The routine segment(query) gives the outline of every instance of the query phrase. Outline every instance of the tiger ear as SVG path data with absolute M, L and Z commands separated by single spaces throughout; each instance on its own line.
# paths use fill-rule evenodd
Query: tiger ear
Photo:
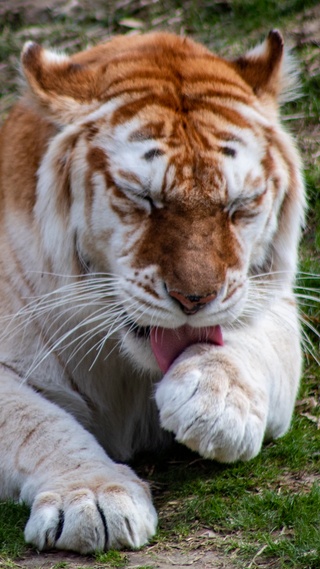
M 280 102 L 293 98 L 291 93 L 294 81 L 292 65 L 290 58 L 284 50 L 284 41 L 281 33 L 277 30 L 271 30 L 264 42 L 248 52 L 245 56 L 237 58 L 233 63 L 239 73 L 246 82 L 250 85 L 257 96 L 262 97 L 265 95 L 270 96 L 275 99 L 280 99 Z
M 98 103 L 95 94 L 96 74 L 92 68 L 74 63 L 70 57 L 47 50 L 35 42 L 26 42 L 21 57 L 22 70 L 27 83 L 29 97 L 34 105 L 53 121 L 61 125 L 70 123 L 98 107 Z

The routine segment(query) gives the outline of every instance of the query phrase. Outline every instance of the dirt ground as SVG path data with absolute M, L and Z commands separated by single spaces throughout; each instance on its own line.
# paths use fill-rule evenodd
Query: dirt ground
M 167 549 L 161 554 L 154 554 L 151 549 L 138 552 L 127 552 L 124 564 L 125 569 L 151 568 L 158 569 L 184 569 L 188 568 L 195 569 L 234 569 L 237 567 L 230 561 L 224 559 L 214 551 L 202 551 L 200 550 L 187 553 L 176 551 L 172 548 Z M 73 554 L 66 554 L 63 552 L 54 552 L 52 553 L 35 555 L 31 553 L 26 557 L 17 561 L 17 566 L 29 569 L 56 569 L 60 564 L 69 569 L 75 569 L 88 567 L 96 569 L 105 568 L 105 564 L 94 563 L 92 559 Z

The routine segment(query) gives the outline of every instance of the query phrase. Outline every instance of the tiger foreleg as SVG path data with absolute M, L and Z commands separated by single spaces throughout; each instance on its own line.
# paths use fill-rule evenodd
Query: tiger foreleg
M 299 326 L 295 308 L 291 303 L 284 300 L 275 304 L 265 315 L 255 322 L 243 328 L 226 331 L 224 335 L 224 346 L 197 344 L 190 347 L 175 361 L 157 387 L 156 400 L 160 413 L 162 427 L 175 433 L 177 439 L 204 457 L 226 462 L 249 459 L 258 454 L 264 439 L 276 438 L 285 433 L 290 424 L 301 373 L 301 355 Z
M 19 385 L 9 376 L 2 376 L 0 383 L 0 394 L 2 403 L 0 413 L 1 436 L 0 443 L 0 494 L 3 498 L 14 497 L 31 506 L 31 514 L 25 530 L 26 541 L 32 543 L 40 550 L 53 547 L 77 551 L 83 553 L 110 548 L 137 547 L 142 545 L 154 534 L 156 527 L 156 516 L 147 484 L 141 481 L 129 467 L 115 464 L 98 444 L 92 435 L 64 411 L 24 385 Z

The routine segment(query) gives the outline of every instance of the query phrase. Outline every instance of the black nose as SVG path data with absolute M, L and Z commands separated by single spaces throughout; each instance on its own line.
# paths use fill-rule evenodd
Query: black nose
M 181 308 L 185 313 L 189 315 L 194 314 L 197 312 L 207 304 L 215 299 L 217 295 L 216 291 L 212 292 L 209 294 L 204 296 L 194 295 L 185 295 L 177 291 L 172 290 L 167 293 L 179 303 Z

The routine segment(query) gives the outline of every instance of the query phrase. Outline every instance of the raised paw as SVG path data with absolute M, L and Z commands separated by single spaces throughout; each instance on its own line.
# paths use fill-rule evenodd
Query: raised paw
M 222 462 L 231 462 L 237 460 L 247 460 L 258 454 L 264 437 L 268 405 L 268 395 L 261 389 L 258 375 L 253 378 L 240 362 L 230 356 L 224 349 L 202 344 L 190 346 L 173 364 L 157 387 L 156 400 L 160 413 L 160 419 L 162 427 L 176 434 L 176 439 L 206 458 L 212 458 Z
M 31 514 L 25 529 L 25 538 L 28 543 L 33 543 L 40 550 L 54 547 L 84 553 L 111 548 L 136 548 L 142 546 L 155 533 L 157 520 L 156 512 L 152 504 L 148 486 L 136 477 L 125 483 L 108 483 L 101 479 L 92 480 L 90 484 L 73 484 L 59 486 L 53 491 L 43 491 L 37 495 L 32 506 Z M 127 468 L 120 465 L 119 469 Z

